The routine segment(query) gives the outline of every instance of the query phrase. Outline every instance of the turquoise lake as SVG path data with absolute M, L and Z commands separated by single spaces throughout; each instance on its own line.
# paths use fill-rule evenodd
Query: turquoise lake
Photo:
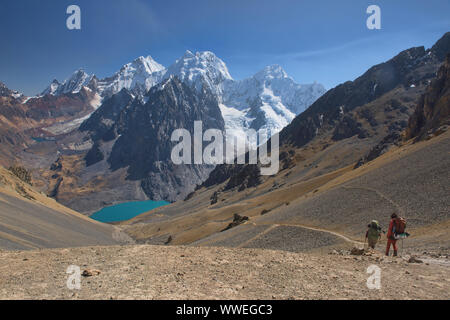
M 55 139 L 53 138 L 38 137 L 34 137 L 31 139 L 37 142 L 44 142 L 55 141 Z
M 138 215 L 149 211 L 157 208 L 171 203 L 164 201 L 154 201 L 150 200 L 146 201 L 128 202 L 104 208 L 97 212 L 91 215 L 90 218 L 102 222 L 117 222 L 131 219 Z

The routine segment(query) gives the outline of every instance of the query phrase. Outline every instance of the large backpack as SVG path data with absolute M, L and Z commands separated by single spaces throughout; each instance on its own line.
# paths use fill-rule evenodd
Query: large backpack
M 369 225 L 368 236 L 368 237 L 372 239 L 377 239 L 381 233 L 381 228 L 378 221 L 374 220 L 373 219 Z
M 393 231 L 394 235 L 399 235 L 405 233 L 406 225 L 406 219 L 399 217 L 394 220 L 394 226 Z
M 370 228 L 372 228 L 376 230 L 381 230 L 381 228 L 378 221 L 376 220 L 372 220 L 370 224 L 369 223 Z

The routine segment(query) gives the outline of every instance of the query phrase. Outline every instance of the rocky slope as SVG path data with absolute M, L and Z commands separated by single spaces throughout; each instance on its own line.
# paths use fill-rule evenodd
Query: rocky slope
M 419 139 L 423 139 L 439 131 L 444 130 L 443 125 L 450 125 L 450 54 L 448 54 L 444 64 L 439 70 L 436 79 L 432 81 L 425 94 L 421 97 L 414 113 L 410 119 L 406 134 L 406 138 L 409 139 L 416 137 Z
M 0 164 L 7 166 L 13 163 L 15 159 L 15 150 L 26 145 L 27 138 L 21 129 L 21 127 L 25 126 L 27 109 L 22 104 L 22 100 L 17 98 L 20 95 L 6 87 L 3 83 L 0 83 L 0 160 Z
M 335 135 L 334 139 L 344 139 L 359 133 L 357 128 L 348 119 L 348 113 L 380 98 L 395 89 L 406 91 L 417 91 L 412 97 L 406 99 L 416 99 L 418 88 L 428 85 L 435 75 L 444 58 L 441 53 L 450 45 L 450 33 L 446 33 L 431 49 L 426 50 L 422 47 L 411 48 L 402 52 L 392 59 L 382 64 L 373 67 L 354 81 L 347 82 L 329 91 L 298 117 L 281 133 L 281 140 L 285 143 L 302 146 L 309 142 L 322 131 L 332 129 L 344 121 L 343 126 L 350 129 L 342 134 Z M 392 104 L 393 108 L 398 107 Z
M 47 248 L 61 248 L 94 245 L 110 245 L 133 242 L 128 237 L 115 227 L 97 222 L 65 207 L 35 190 L 30 184 L 29 175 L 17 174 L 24 171 L 13 170 L 9 171 L 0 166 L 0 210 L 1 214 L 0 229 L 0 249 L 17 250 Z
M 61 122 L 61 120 L 65 122 L 83 117 L 91 113 L 95 110 L 96 105 L 92 105 L 96 99 L 95 93 L 88 89 L 89 88 L 82 87 L 79 91 L 69 92 L 56 96 L 48 94 L 40 97 L 33 97 L 27 100 L 26 105 L 28 108 L 27 116 L 33 119 L 41 120 L 44 119 L 54 119 L 53 123 Z
M 15 162 L 22 161 L 18 155 L 21 150 L 30 146 L 34 143 L 32 138 L 40 139 L 55 140 L 55 134 L 61 134 L 56 129 L 60 123 L 70 123 L 89 114 L 95 109 L 97 101 L 96 96 L 93 92 L 85 88 L 81 89 L 78 93 L 69 93 L 58 96 L 47 95 L 40 97 L 28 98 L 17 92 L 9 89 L 5 85 L 0 84 L 1 93 L 0 98 L 0 139 L 2 143 L 0 146 L 2 152 L 0 155 L 0 162 L 4 165 L 9 165 Z
M 91 247 L 57 250 L 42 250 L 38 252 L 0 252 L 0 259 L 5 262 L 0 267 L 0 299 L 153 299 L 186 299 L 190 300 L 215 299 L 275 300 L 280 299 L 389 299 L 398 300 L 421 299 L 450 299 L 449 267 L 426 261 L 418 264 L 410 263 L 403 259 L 384 258 L 376 253 L 365 256 L 301 254 L 270 250 L 146 246 L 110 247 Z M 90 271 L 93 276 L 81 278 L 81 290 L 69 290 L 66 283 L 69 275 L 65 272 L 70 265 L 79 265 L 82 271 Z M 371 290 L 367 288 L 368 266 L 376 264 L 381 270 L 381 290 Z

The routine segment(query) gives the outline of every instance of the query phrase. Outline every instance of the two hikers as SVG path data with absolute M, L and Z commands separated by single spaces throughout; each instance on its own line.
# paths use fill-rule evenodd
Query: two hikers
M 374 220 L 373 219 L 369 225 L 368 224 L 368 229 L 366 233 L 366 239 L 368 239 L 368 245 L 373 249 L 375 249 L 375 247 L 379 239 L 380 240 L 381 239 L 381 235 L 382 231 L 378 221 Z
M 409 236 L 409 234 L 405 232 L 406 224 L 406 220 L 400 217 L 395 213 L 391 214 L 391 219 L 387 233 L 387 240 L 386 255 L 389 256 L 390 248 L 392 245 L 394 252 L 394 256 L 398 255 L 397 239 L 403 239 Z M 372 222 L 368 225 L 368 229 L 366 233 L 366 238 L 368 242 L 370 248 L 375 249 L 376 244 L 381 238 L 381 233 L 383 232 L 377 220 L 372 220 Z

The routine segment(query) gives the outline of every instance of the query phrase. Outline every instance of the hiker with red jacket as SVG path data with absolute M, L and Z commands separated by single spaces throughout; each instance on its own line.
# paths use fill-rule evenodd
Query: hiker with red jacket
M 391 214 L 391 219 L 387 235 L 388 240 L 387 242 L 386 255 L 389 256 L 390 247 L 392 244 L 394 251 L 394 256 L 397 256 L 397 242 L 398 238 L 403 240 L 411 235 L 405 231 L 406 227 L 406 221 L 404 218 L 400 217 L 395 213 Z
M 391 216 L 391 220 L 389 226 L 387 234 L 387 241 L 386 256 L 389 256 L 389 253 L 391 245 L 393 246 L 394 252 L 394 256 L 397 256 L 398 249 L 397 246 L 397 240 L 395 237 L 394 231 L 396 224 L 396 220 L 398 217 L 396 213 L 393 213 Z

